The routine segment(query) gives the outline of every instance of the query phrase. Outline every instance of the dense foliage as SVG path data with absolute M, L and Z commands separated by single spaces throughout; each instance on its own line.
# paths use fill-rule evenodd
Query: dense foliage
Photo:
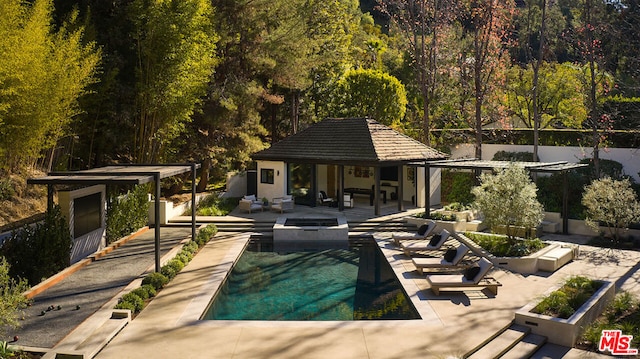
M 594 165 L 599 174 L 598 150 L 621 131 L 636 128 L 640 77 L 638 47 L 640 10 L 634 0 L 608 1 L 500 2 L 486 0 L 474 1 L 338 0 L 334 1 L 272 0 L 239 1 L 169 0 L 39 0 L 33 1 L 1 0 L 0 36 L 0 171 L 13 172 L 24 166 L 39 166 L 46 169 L 70 169 L 89 168 L 115 162 L 198 162 L 204 164 L 198 188 L 203 191 L 210 176 L 220 178 L 228 170 L 243 170 L 251 165 L 250 154 L 326 117 L 371 115 L 428 144 L 443 146 L 462 141 L 480 144 L 491 134 L 506 142 L 513 127 L 569 127 L 587 131 L 554 137 L 544 136 L 547 143 L 581 143 L 594 149 Z M 389 74 L 372 86 L 344 87 L 344 79 L 354 74 Z M 373 101 L 384 101 L 392 105 L 365 109 L 347 101 L 344 93 Z M 520 138 L 530 144 L 540 141 L 537 129 L 531 138 Z M 334 104 L 356 111 L 341 113 Z M 406 107 L 400 92 L 406 90 Z M 453 131 L 471 128 L 471 133 Z
M 621 330 L 624 334 L 633 336 L 630 343 L 630 348 L 636 348 L 640 347 L 640 303 L 637 297 L 629 292 L 624 291 L 616 294 L 615 298 L 605 309 L 602 315 L 589 325 L 588 325 L 579 341 L 579 348 L 585 347 L 590 350 L 595 352 L 598 348 L 599 342 L 603 330 Z
M 23 294 L 29 287 L 25 279 L 17 280 L 9 275 L 10 271 L 10 265 L 4 257 L 0 257 L 0 335 L 4 336 L 6 333 L 3 332 L 5 329 L 18 326 L 19 311 L 27 306 L 28 300 Z
M 43 221 L 30 225 L 26 225 L 20 229 L 13 231 L 11 237 L 5 241 L 0 249 L 0 255 L 4 256 L 11 266 L 10 273 L 12 278 L 22 278 L 27 280 L 29 284 L 34 285 L 39 283 L 44 279 L 57 273 L 70 265 L 70 251 L 72 247 L 72 240 L 67 220 L 61 213 L 60 207 L 56 205 L 47 212 Z
M 148 189 L 148 185 L 137 185 L 130 191 L 123 195 L 111 195 L 107 202 L 106 229 L 106 237 L 108 244 L 134 232 L 147 225 L 149 209 Z

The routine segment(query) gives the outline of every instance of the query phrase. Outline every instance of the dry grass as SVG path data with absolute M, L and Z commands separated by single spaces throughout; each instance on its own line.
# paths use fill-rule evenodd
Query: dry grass
M 19 225 L 24 221 L 35 216 L 41 215 L 46 209 L 47 196 L 46 195 L 46 187 L 38 185 L 27 185 L 26 179 L 30 177 L 35 177 L 43 175 L 43 173 L 32 172 L 27 174 L 16 174 L 9 177 L 12 183 L 15 194 L 11 199 L 0 201 L 0 230 L 7 229 L 12 229 Z

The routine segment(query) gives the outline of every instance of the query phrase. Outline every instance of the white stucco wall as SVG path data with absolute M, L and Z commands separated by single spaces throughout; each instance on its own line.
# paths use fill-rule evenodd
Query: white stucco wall
M 266 197 L 270 203 L 274 197 L 282 197 L 286 192 L 286 166 L 284 162 L 270 161 L 257 161 L 257 197 L 262 198 Z M 261 176 L 261 169 L 274 169 L 274 184 L 262 183 Z
M 593 149 L 589 147 L 555 146 L 539 146 L 538 151 L 541 162 L 567 161 L 574 163 L 586 158 L 592 158 Z M 617 161 L 623 165 L 625 174 L 633 177 L 636 182 L 640 182 L 640 178 L 638 174 L 640 171 L 640 149 L 634 148 L 604 148 L 600 150 L 600 158 Z M 487 160 L 491 160 L 496 152 L 500 151 L 517 152 L 533 152 L 533 146 L 529 145 L 511 145 L 483 144 L 482 149 L 482 159 Z M 473 144 L 461 144 L 452 148 L 451 159 L 474 157 L 475 152 Z

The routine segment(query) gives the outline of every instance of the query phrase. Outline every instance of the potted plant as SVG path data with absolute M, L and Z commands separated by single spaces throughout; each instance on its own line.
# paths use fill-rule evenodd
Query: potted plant
M 263 206 L 267 207 L 265 206 L 268 206 L 268 199 L 265 197 L 262 198 Z

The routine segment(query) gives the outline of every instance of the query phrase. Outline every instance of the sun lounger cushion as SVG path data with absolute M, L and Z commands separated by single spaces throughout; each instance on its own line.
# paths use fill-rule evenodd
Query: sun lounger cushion
M 420 226 L 417 232 L 420 236 L 425 235 L 425 234 L 429 228 L 430 227 L 426 224 L 424 224 Z
M 476 266 L 469 267 L 465 272 L 464 275 L 465 279 L 469 280 L 473 280 L 478 273 L 479 273 L 481 268 L 480 267 L 476 265 Z
M 452 262 L 455 257 L 456 257 L 457 251 L 455 248 L 449 248 L 445 253 L 443 257 L 445 261 L 450 262 Z
M 434 234 L 436 235 L 433 235 L 429 243 L 430 246 L 434 246 L 435 247 L 441 239 L 443 237 L 439 234 Z

